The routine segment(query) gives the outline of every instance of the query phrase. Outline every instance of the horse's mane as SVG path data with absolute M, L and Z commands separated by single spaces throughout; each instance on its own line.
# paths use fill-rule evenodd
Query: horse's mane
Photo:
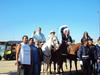
M 75 46 L 79 48 L 81 45 L 81 43 L 73 43 L 68 46 Z

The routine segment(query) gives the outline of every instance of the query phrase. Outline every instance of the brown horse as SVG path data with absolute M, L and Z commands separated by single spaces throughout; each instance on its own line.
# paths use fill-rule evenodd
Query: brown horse
M 67 58 L 69 59 L 70 63 L 70 71 L 71 73 L 72 63 L 72 59 L 74 61 L 76 70 L 77 72 L 77 50 L 78 52 L 80 45 L 81 47 L 81 43 L 77 43 L 75 44 L 71 44 L 67 47 L 67 51 L 68 55 Z
M 63 47 L 61 46 L 63 45 L 59 44 L 59 47 L 55 52 L 53 48 L 52 52 L 53 50 L 53 54 L 51 51 L 52 56 L 51 59 L 51 63 L 53 60 L 54 64 L 54 72 L 56 70 L 55 63 L 57 63 L 58 67 L 57 71 L 58 71 L 59 74 L 61 69 L 63 73 L 63 69 L 62 65 L 64 61 L 63 62 L 64 58 L 62 56 L 62 52 L 63 48 L 64 48 L 65 48 L 65 47 Z M 72 63 L 72 59 L 75 63 L 76 70 L 77 72 L 77 52 L 79 48 L 81 45 L 81 43 L 76 43 L 78 44 L 71 44 L 68 46 L 66 48 L 68 48 L 66 49 L 67 51 L 66 58 L 69 59 L 70 63 L 70 71 L 71 73 Z M 66 61 L 65 63 L 67 63 Z

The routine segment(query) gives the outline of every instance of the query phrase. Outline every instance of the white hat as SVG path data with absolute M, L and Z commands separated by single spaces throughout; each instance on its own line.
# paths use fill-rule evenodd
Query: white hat
M 61 26 L 60 26 L 59 30 L 61 30 L 63 28 L 68 28 L 68 25 L 63 25 Z
M 52 33 L 56 31 L 52 30 L 49 32 Z
M 69 31 L 69 28 L 65 28 L 63 31 L 63 32 L 68 31 Z

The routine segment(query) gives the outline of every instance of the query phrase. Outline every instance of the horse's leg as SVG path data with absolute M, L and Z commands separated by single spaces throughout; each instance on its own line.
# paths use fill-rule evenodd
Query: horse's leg
M 72 60 L 70 59 L 69 58 L 70 64 L 70 74 L 71 72 L 72 64 Z
M 57 63 L 53 62 L 54 72 L 56 72 L 56 64 Z
M 65 64 L 67 70 L 67 58 Z
M 47 67 L 47 72 L 51 71 L 50 70 L 50 64 L 48 64 Z
M 63 72 L 64 72 L 63 67 L 63 63 L 64 61 L 61 62 L 61 67 L 60 67 L 62 71 Z
M 76 71 L 77 72 L 78 72 L 77 67 L 77 59 L 74 60 Z
M 50 72 L 51 74 L 51 70 L 52 60 L 50 60 Z
M 59 65 L 59 61 L 56 62 L 57 66 L 57 74 L 60 70 L 59 66 L 60 67 Z
M 46 62 L 45 64 L 44 62 L 44 72 L 46 72 L 47 66 Z
M 58 69 L 57 70 L 60 75 L 60 70 L 62 67 L 62 62 L 64 61 L 59 60 L 58 63 Z
M 60 74 L 61 64 L 58 64 L 58 69 L 57 69 L 59 74 Z
M 47 61 L 47 66 L 46 71 L 48 72 L 49 65 Z
M 48 60 L 47 63 L 47 72 L 51 71 L 50 70 L 50 60 Z
M 44 61 L 43 66 L 43 72 L 45 72 L 46 64 Z
M 56 62 L 54 62 L 54 70 L 56 73 Z

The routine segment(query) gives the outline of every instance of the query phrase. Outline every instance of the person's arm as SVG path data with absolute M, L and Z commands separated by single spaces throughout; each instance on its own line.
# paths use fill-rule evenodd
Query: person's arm
M 97 60 L 97 50 L 96 45 L 93 52 L 95 60 Z
M 68 36 L 68 40 L 67 44 L 70 45 L 72 42 L 73 44 L 72 37 L 70 36 Z
M 100 51 L 99 53 L 100 49 L 97 44 L 96 47 L 97 51 L 96 49 L 96 56 L 95 54 L 97 62 L 100 62 L 99 58 L 98 60 L 99 55 Z
M 44 44 L 46 42 L 46 38 L 45 38 L 44 34 L 42 34 L 43 42 Z
M 80 46 L 80 47 L 77 54 L 79 55 L 77 55 L 80 61 L 81 59 L 82 61 L 82 46 Z
M 16 48 L 16 61 L 15 65 L 18 65 L 18 61 L 20 49 L 21 48 L 21 44 L 18 44 Z
M 82 45 L 79 49 L 78 54 L 77 52 L 79 60 L 80 61 L 80 65 L 83 65 L 82 58 L 82 48 L 83 50 Z
M 72 37 L 70 35 L 70 42 L 73 43 Z

